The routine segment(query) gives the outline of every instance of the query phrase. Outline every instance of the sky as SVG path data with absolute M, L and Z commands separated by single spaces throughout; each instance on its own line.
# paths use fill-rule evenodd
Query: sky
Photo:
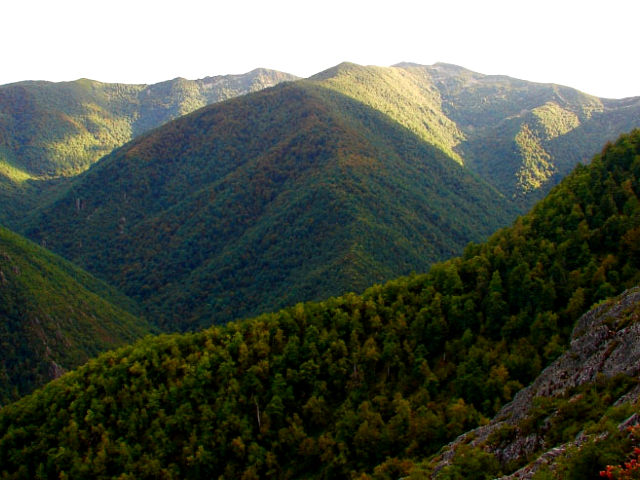
M 640 14 L 640 3 L 636 0 L 577 1 L 571 0 L 421 0 L 366 1 L 356 0 L 291 1 L 287 0 L 173 0 L 109 0 L 3 0 L 0 15 L 0 40 L 3 46 L 0 58 L 0 84 L 26 80 L 67 81 L 85 77 L 106 82 L 153 83 L 179 77 L 194 79 L 217 75 L 244 73 L 261 66 L 307 77 L 345 61 L 366 65 L 388 66 L 404 61 L 428 65 L 438 62 L 453 63 L 484 74 L 502 74 L 531 81 L 563 84 L 597 96 L 612 98 L 640 96 L 640 64 L 636 57 L 640 38 L 637 25 Z

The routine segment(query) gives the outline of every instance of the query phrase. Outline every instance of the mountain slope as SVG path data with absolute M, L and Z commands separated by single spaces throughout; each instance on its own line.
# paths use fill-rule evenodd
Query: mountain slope
M 28 235 L 123 289 L 130 296 L 141 299 L 170 328 L 186 328 L 228 320 L 308 299 L 317 299 L 366 286 L 414 270 L 422 270 L 435 261 L 459 252 L 470 239 L 480 240 L 514 215 L 504 199 L 441 152 L 378 112 L 340 94 L 308 82 L 295 82 L 209 107 L 171 123 L 113 153 L 75 181 L 70 192 L 29 222 Z
M 466 471 L 462 456 L 469 455 L 468 446 L 472 447 L 479 459 L 483 452 L 493 455 L 497 470 L 484 473 L 493 477 L 500 471 L 510 475 L 501 478 L 532 478 L 540 470 L 553 470 L 553 478 L 594 478 L 610 464 L 624 463 L 630 444 L 626 428 L 640 424 L 640 386 L 638 380 L 640 372 L 640 288 L 637 287 L 596 307 L 581 317 L 573 331 L 570 349 L 543 371 L 529 387 L 520 391 L 512 402 L 501 409 L 491 422 L 460 437 L 433 460 L 433 478 L 450 478 L 454 471 L 465 478 L 477 472 Z M 601 455 L 595 455 L 591 447 L 595 445 Z M 416 474 L 415 478 L 425 478 Z
M 529 82 L 504 76 L 484 75 L 449 64 L 426 66 L 406 63 L 390 67 L 366 67 L 345 63 L 311 77 L 313 81 L 367 104 L 398 122 L 475 172 L 509 198 L 515 198 L 524 211 L 545 194 L 578 163 L 588 161 L 605 142 L 613 140 L 622 133 L 640 126 L 640 97 L 618 100 L 600 99 L 567 87 Z
M 464 140 L 464 136 L 455 123 L 449 119 L 443 111 L 441 95 L 426 72 L 413 71 L 408 69 L 377 67 L 369 66 L 365 67 L 349 63 L 344 63 L 309 78 L 310 80 L 362 102 L 386 115 L 399 123 L 427 142 L 441 149 L 448 155 L 460 163 L 465 163 L 456 151 L 456 147 Z
M 137 308 L 130 300 L 71 264 L 0 226 L 0 339 L 0 405 L 29 392 L 67 370 L 74 368 L 100 352 L 137 339 L 151 331 L 150 326 L 135 316 Z
M 243 75 L 211 77 L 193 81 L 180 78 L 152 85 L 111 84 L 85 79 L 69 82 L 22 82 L 0 86 L 0 128 L 4 160 L 19 170 L 36 177 L 66 175 L 78 173 L 118 146 L 133 138 L 174 118 L 191 112 L 206 105 L 264 88 L 295 77 L 280 72 L 258 69 Z
M 311 77 L 312 81 L 359 101 L 379 111 L 475 172 L 509 198 L 515 198 L 524 212 L 578 163 L 586 161 L 607 141 L 613 140 L 621 133 L 640 126 L 640 101 L 639 97 L 617 100 L 597 98 L 567 87 L 534 83 L 502 76 L 479 74 L 454 65 L 438 64 L 427 66 L 406 63 L 387 68 L 362 66 L 345 63 Z M 48 184 L 26 180 L 76 174 L 116 147 L 152 128 L 202 106 L 296 78 L 282 73 L 259 69 L 243 75 L 215 77 L 192 81 L 179 78 L 154 85 L 105 84 L 89 80 L 62 83 L 22 82 L 0 87 L 0 204 L 7 206 L 0 214 L 0 220 L 12 222 L 21 217 L 20 212 L 48 202 L 57 192 L 48 193 Z
M 211 77 L 193 81 L 180 78 L 153 85 L 108 84 L 85 79 L 58 83 L 29 81 L 0 86 L 0 202 L 8 205 L 17 200 L 22 202 L 23 208 L 33 208 L 39 201 L 41 189 L 48 187 L 41 180 L 56 177 L 74 175 L 84 170 L 100 158 L 136 136 L 180 116 L 206 105 L 274 85 L 282 81 L 295 80 L 294 76 L 270 70 L 258 69 L 246 74 Z M 0 212 L 0 222 L 20 218 L 19 212 Z
M 640 126 L 640 97 L 616 100 L 598 98 L 564 86 L 529 82 L 504 76 L 479 74 L 454 65 L 442 64 L 423 66 L 406 64 L 399 66 L 412 74 L 429 76 L 442 100 L 441 108 L 448 118 L 454 122 L 465 138 L 456 149 L 467 165 L 507 196 L 521 199 L 525 206 L 540 198 L 580 162 L 586 162 L 605 142 L 614 140 L 620 134 Z
M 636 238 L 640 229 L 640 130 L 609 146 L 586 167 L 579 167 L 528 214 L 491 237 L 486 243 L 468 246 L 463 256 L 435 266 L 426 274 L 410 276 L 368 289 L 362 296 L 351 294 L 317 303 L 299 304 L 276 313 L 191 334 L 160 336 L 105 354 L 25 398 L 0 410 L 0 465 L 6 478 L 58 477 L 215 478 L 398 478 L 420 473 L 421 462 L 460 434 L 484 423 L 566 349 L 575 322 L 592 303 L 619 293 L 640 280 Z M 581 392 L 585 398 L 615 397 L 620 385 L 601 383 L 595 392 Z M 473 456 L 475 479 L 493 473 L 486 456 Z M 622 331 L 629 319 L 637 329 L 636 308 L 609 328 Z M 577 430 L 579 422 L 564 425 Z

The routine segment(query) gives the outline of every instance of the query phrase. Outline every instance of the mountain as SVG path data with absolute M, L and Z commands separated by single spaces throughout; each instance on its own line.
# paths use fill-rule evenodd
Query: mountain
M 246 74 L 211 77 L 193 81 L 180 78 L 152 85 L 111 84 L 85 79 L 69 82 L 54 83 L 41 81 L 27 81 L 0 86 L 0 202 L 11 207 L 16 200 L 21 202 L 21 208 L 0 212 L 0 221 L 19 219 L 25 208 L 32 208 L 40 203 L 40 195 L 47 192 L 51 179 L 74 175 L 84 170 L 100 158 L 131 139 L 172 119 L 190 112 L 206 105 L 274 85 L 282 81 L 295 80 L 295 76 L 271 70 L 257 69 Z
M 133 302 L 112 288 L 71 264 L 0 226 L 0 348 L 0 405 L 14 400 L 79 365 L 100 352 L 138 339 L 152 331 L 148 324 L 137 317 L 138 309 Z
M 588 161 L 604 142 L 613 140 L 621 133 L 640 126 L 640 97 L 615 100 L 595 97 L 565 86 L 535 83 L 498 75 L 482 75 L 453 65 L 437 64 L 430 67 L 405 66 L 410 71 L 427 72 L 440 92 L 443 103 L 442 108 L 463 132 L 465 139 L 460 145 L 461 156 L 467 160 L 466 164 L 506 195 L 526 199 L 525 205 L 543 196 L 551 187 L 572 170 L 577 163 Z
M 565 442 L 607 413 L 606 429 L 637 411 L 637 405 L 612 405 L 617 398 L 637 383 L 637 289 L 577 320 L 593 305 L 640 283 L 637 235 L 640 231 L 640 129 L 609 145 L 587 166 L 579 166 L 526 215 L 481 244 L 471 244 L 460 257 L 433 266 L 428 273 L 401 278 L 369 289 L 362 295 L 349 294 L 189 334 L 148 337 L 134 345 L 105 354 L 0 411 L 0 460 L 5 478 L 211 478 L 360 478 L 385 479 L 428 474 L 429 459 L 461 434 L 486 423 L 509 402 L 528 404 L 529 393 L 515 394 L 533 381 L 534 391 L 567 394 L 534 404 L 532 420 L 517 428 L 541 429 L 545 442 Z M 466 445 L 456 466 L 471 466 L 471 470 L 441 470 L 443 478 L 484 478 L 503 468 L 490 454 Z M 518 431 L 500 428 L 491 441 L 508 441 Z M 568 461 L 565 478 L 574 478 L 585 470 Z M 616 450 L 632 448 L 632 440 L 618 433 Z M 610 365 L 624 365 L 613 378 L 602 377 Z M 575 380 L 575 371 L 584 372 L 584 383 Z M 593 448 L 581 450 L 584 455 L 598 454 Z M 622 455 L 606 457 L 618 462 Z
M 451 121 L 443 110 L 443 102 L 440 94 L 429 74 L 415 69 L 388 67 L 362 66 L 350 63 L 343 63 L 309 78 L 310 80 L 323 86 L 332 89 L 361 102 L 379 111 L 410 130 L 425 141 L 439 148 L 459 163 L 465 162 L 456 151 L 456 147 L 464 140 L 464 135 L 455 122 Z
M 616 100 L 599 98 L 560 85 L 535 83 L 498 75 L 483 75 L 454 65 L 439 63 L 429 66 L 405 63 L 390 67 L 367 67 L 345 63 L 311 77 L 312 81 L 337 91 L 380 111 L 475 172 L 509 198 L 515 198 L 523 212 L 544 195 L 579 162 L 588 161 L 601 145 L 640 125 L 640 97 Z M 0 221 L 14 223 L 26 211 L 48 202 L 58 194 L 57 183 L 50 179 L 77 174 L 102 157 L 131 139 L 172 119 L 209 104 L 287 81 L 296 80 L 294 76 L 270 70 L 258 69 L 246 74 L 214 77 L 191 81 L 180 78 L 153 85 L 107 84 L 85 79 L 60 83 L 30 81 L 0 86 L 0 206 Z
M 279 86 L 202 109 L 144 135 L 104 159 L 74 181 L 70 191 L 30 220 L 27 235 L 118 287 L 149 308 L 150 316 L 170 330 L 195 328 L 279 308 L 304 300 L 325 298 L 428 267 L 432 263 L 460 252 L 469 240 L 481 240 L 516 214 L 505 198 L 444 154 L 379 112 L 330 89 L 305 81 Z
M 567 87 L 529 82 L 504 76 L 484 75 L 453 65 L 439 63 L 431 66 L 404 63 L 391 67 L 367 67 L 346 63 L 321 73 L 311 79 L 371 106 L 408 128 L 421 138 L 437 147 L 476 173 L 506 196 L 515 199 L 524 211 L 543 196 L 578 163 L 588 161 L 605 142 L 614 140 L 618 135 L 640 126 L 640 97 L 615 100 L 598 98 Z
M 152 85 L 109 84 L 86 79 L 56 83 L 40 81 L 27 81 L 0 86 L 0 137 L 2 141 L 3 167 L 9 165 L 32 177 L 53 177 L 77 173 L 84 170 L 100 158 L 131 139 L 168 121 L 191 112 L 206 105 L 265 88 L 297 77 L 271 70 L 257 69 L 246 74 L 211 77 L 193 81 L 180 78 Z
M 88 144 L 97 157 L 144 130 L 210 101 L 204 94 L 224 94 L 217 85 L 226 78 L 189 82 L 181 79 L 148 87 L 98 84 L 93 82 L 40 85 L 68 89 L 66 95 L 47 95 L 65 106 L 17 118 L 4 133 L 13 154 L 12 181 L 0 182 L 0 214 L 12 228 L 42 242 L 142 301 L 167 328 L 190 328 L 274 309 L 303 300 L 324 298 L 428 267 L 432 263 L 460 253 L 468 240 L 478 241 L 522 212 L 581 160 L 586 161 L 606 141 L 640 124 L 639 99 L 603 100 L 563 87 L 479 74 L 452 65 L 367 67 L 344 63 L 301 82 L 287 91 L 316 89 L 316 100 L 298 102 L 296 95 L 279 97 L 283 105 L 268 104 L 277 94 L 264 94 L 271 112 L 249 110 L 263 107 L 251 99 L 220 108 L 231 116 L 213 133 L 207 124 L 189 126 L 189 139 L 177 137 L 175 126 L 138 140 L 103 161 L 110 165 L 74 181 L 66 177 L 32 181 L 30 175 L 68 175 L 85 168 L 91 160 L 81 160 L 69 149 Z M 100 122 L 85 126 L 85 140 L 67 134 L 64 119 L 88 122 L 85 105 L 95 105 L 112 116 L 101 122 L 111 129 L 99 137 L 88 135 Z M 236 92 L 286 79 L 281 73 L 255 72 Z M 5 94 L 14 111 L 24 105 L 45 105 L 42 95 L 20 95 L 13 89 Z M 69 140 L 55 144 L 66 150 L 57 157 L 34 138 L 44 133 Z M 92 210 L 91 201 L 100 203 L 100 214 L 89 216 L 76 240 L 73 219 Z M 139 155 L 150 159 L 143 168 L 128 160 L 118 167 L 113 159 Z M 43 157 L 53 158 L 51 172 L 24 170 L 43 167 Z M 135 181 L 112 185 L 112 180 L 130 175 Z M 329 161 L 307 167 L 315 154 Z M 422 160 L 436 156 L 438 165 L 426 167 Z M 138 204 L 122 200 L 134 194 L 141 198 Z M 323 114 L 301 115 L 315 109 L 323 109 Z M 99 251 L 104 240 L 108 251 Z

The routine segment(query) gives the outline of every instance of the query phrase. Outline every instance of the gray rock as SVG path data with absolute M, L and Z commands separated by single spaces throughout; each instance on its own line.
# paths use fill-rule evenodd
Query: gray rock
M 494 455 L 504 464 L 533 454 L 543 448 L 549 449 L 525 467 L 501 479 L 530 479 L 541 466 L 550 464 L 570 446 L 579 446 L 589 437 L 580 433 L 573 442 L 558 446 L 544 445 L 545 426 L 535 433 L 524 434 L 515 426 L 530 414 L 536 397 L 561 397 L 573 388 L 595 381 L 598 375 L 609 377 L 621 374 L 637 377 L 640 373 L 640 286 L 626 291 L 614 300 L 610 300 L 595 307 L 580 318 L 575 326 L 569 350 L 546 368 L 530 386 L 517 393 L 513 400 L 502 408 L 490 423 L 460 436 L 442 453 L 434 470 L 434 474 L 452 461 L 459 445 L 469 443 L 474 446 L 481 446 Z M 515 427 L 514 439 L 507 444 L 496 447 L 485 444 L 492 433 L 506 426 Z M 632 403 L 640 399 L 640 384 L 618 398 L 616 404 Z M 640 417 L 636 413 L 621 424 L 621 428 L 639 423 Z

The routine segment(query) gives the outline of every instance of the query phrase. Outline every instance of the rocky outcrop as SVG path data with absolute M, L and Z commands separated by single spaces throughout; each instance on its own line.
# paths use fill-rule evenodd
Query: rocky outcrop
M 587 438 L 580 433 L 573 442 L 561 445 L 545 445 L 544 431 L 548 424 L 533 432 L 524 432 L 517 426 L 531 414 L 536 396 L 559 398 L 581 385 L 592 383 L 602 376 L 611 377 L 621 374 L 637 378 L 640 374 L 640 286 L 626 291 L 618 297 L 598 305 L 580 318 L 574 329 L 569 349 L 541 373 L 539 377 L 528 387 L 522 390 L 486 425 L 464 434 L 449 445 L 437 460 L 434 473 L 451 463 L 459 446 L 465 443 L 481 447 L 495 455 L 503 465 L 525 458 L 536 457 L 531 463 L 502 479 L 531 478 L 541 465 L 550 464 L 570 446 L 579 446 Z M 636 385 L 617 399 L 616 404 L 636 402 L 640 397 L 640 386 Z M 509 442 L 496 445 L 488 441 L 491 435 L 502 429 L 511 431 L 512 435 Z M 621 428 L 639 423 L 640 419 L 636 413 L 621 424 Z

